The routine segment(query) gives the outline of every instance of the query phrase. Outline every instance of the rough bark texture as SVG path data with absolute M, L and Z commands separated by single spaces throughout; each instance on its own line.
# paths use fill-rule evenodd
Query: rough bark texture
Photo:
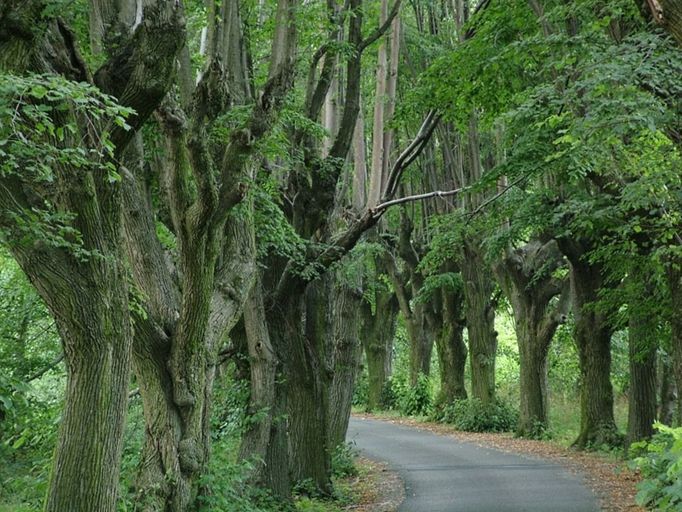
M 414 300 L 424 284 L 424 278 L 418 268 L 420 259 L 419 252 L 412 239 L 414 233 L 413 224 L 404 208 L 401 212 L 400 231 L 397 252 L 404 266 L 404 271 L 400 271 L 394 257 L 388 260 L 388 274 L 394 289 L 407 331 L 410 344 L 410 369 L 409 376 L 411 385 L 416 385 L 420 374 L 429 376 L 431 357 L 434 344 L 432 301 L 418 301 Z
M 472 396 L 487 404 L 495 399 L 495 362 L 497 347 L 497 333 L 494 328 L 495 308 L 492 297 L 494 284 L 491 278 L 491 274 L 482 254 L 482 248 L 469 239 L 464 244 L 461 264 L 464 292 L 469 349 L 469 358 L 471 370 L 471 384 Z
M 658 421 L 667 425 L 673 425 L 675 421 L 676 410 L 678 402 L 678 392 L 672 371 L 672 364 L 665 355 L 660 355 L 657 374 L 660 376 L 659 396 Z
M 108 261 L 79 263 L 70 255 L 60 262 L 48 251 L 13 251 L 20 264 L 40 293 L 55 319 L 63 343 L 67 373 L 67 382 L 58 440 L 54 458 L 45 510 L 52 512 L 67 510 L 82 512 L 94 510 L 115 511 L 120 461 L 127 404 L 132 334 L 128 313 L 127 293 L 121 256 L 113 246 L 105 253 L 112 258 Z M 121 242 L 113 238 L 110 243 Z
M 654 284 L 645 262 L 634 258 L 632 267 L 627 278 L 631 297 L 628 306 L 628 333 L 630 380 L 628 419 L 626 442 L 628 446 L 632 443 L 650 438 L 654 433 L 653 424 L 657 417 L 657 356 L 658 342 L 656 329 L 657 325 L 653 323 L 651 309 L 647 302 L 655 293 Z
M 646 2 L 652 17 L 656 23 L 662 26 L 682 45 L 682 4 L 677 0 L 638 0 L 639 5 Z
M 678 425 L 682 425 L 682 316 L 679 311 L 682 311 L 682 262 L 678 259 L 668 262 L 666 270 L 667 283 L 671 299 L 671 343 L 672 371 L 676 385 L 678 397 L 676 411 L 676 421 Z
M 282 468 L 272 468 L 275 472 L 287 470 L 292 483 L 308 480 L 323 493 L 331 494 L 331 463 L 327 432 L 328 422 L 328 388 L 331 375 L 325 367 L 324 347 L 317 344 L 324 339 L 323 323 L 326 312 L 317 307 L 320 296 L 319 282 L 307 288 L 305 295 L 294 295 L 285 303 L 280 303 L 268 313 L 269 332 L 277 353 L 283 364 L 283 385 L 288 417 L 288 463 Z
M 562 257 L 554 241 L 544 244 L 538 241 L 533 241 L 522 247 L 507 250 L 505 255 L 494 267 L 500 285 L 512 305 L 520 360 L 520 413 L 517 434 L 521 436 L 532 436 L 537 435 L 548 426 L 548 393 L 547 356 L 551 340 L 559 324 L 565 320 L 569 302 L 568 292 L 562 281 L 553 277 L 552 272 L 562 263 Z M 550 305 L 553 298 L 563 293 L 556 304 Z
M 613 411 L 613 388 L 610 380 L 612 328 L 606 314 L 598 309 L 599 292 L 603 285 L 602 267 L 587 261 L 586 250 L 576 241 L 561 239 L 558 244 L 569 261 L 571 288 L 575 321 L 574 337 L 578 350 L 581 375 L 581 421 L 580 434 L 573 444 L 578 448 L 604 445 L 618 445 L 622 443 L 622 438 L 616 427 Z
M 127 187 L 126 243 L 135 281 L 144 294 L 144 314 L 136 320 L 135 367 L 145 408 L 146 440 L 138 476 L 137 510 L 181 512 L 192 506 L 199 492 L 199 479 L 209 459 L 211 399 L 217 353 L 238 318 L 255 272 L 255 253 L 252 221 L 248 215 L 230 216 L 231 209 L 244 199 L 245 182 L 253 178 L 254 168 L 248 164 L 257 141 L 267 134 L 293 81 L 293 52 L 295 37 L 292 6 L 288 0 L 278 2 L 277 20 L 268 79 L 257 98 L 253 97 L 246 68 L 238 3 L 226 0 L 210 19 L 211 31 L 206 66 L 188 99 L 168 97 L 155 116 L 163 134 L 163 160 L 156 167 L 167 213 L 166 225 L 176 238 L 177 270 L 157 239 L 154 216 L 141 165 L 132 166 Z M 253 107 L 243 126 L 232 130 L 225 144 L 211 146 L 210 129 L 215 120 L 236 104 L 250 103 Z M 243 207 L 249 211 L 253 206 L 247 202 Z
M 271 448 L 277 455 L 277 464 L 269 464 L 269 480 L 278 482 L 306 480 L 322 493 L 331 494 L 331 454 L 328 444 L 328 388 L 331 378 L 324 349 L 325 320 L 324 296 L 320 295 L 316 277 L 355 245 L 361 234 L 379 219 L 369 209 L 359 217 L 350 219 L 348 229 L 337 235 L 331 221 L 335 219 L 336 191 L 350 150 L 360 105 L 362 52 L 386 31 L 399 6 L 397 1 L 386 22 L 363 39 L 363 12 L 361 0 L 350 0 L 348 7 L 355 15 L 346 17 L 335 15 L 336 9 L 330 4 L 330 42 L 337 42 L 339 30 L 344 29 L 347 44 L 355 50 L 347 60 L 344 72 L 344 106 L 336 134 L 326 156 L 322 157 L 319 145 L 303 130 L 294 130 L 291 136 L 294 148 L 302 149 L 303 158 L 296 157 L 301 166 L 289 173 L 285 188 L 287 196 L 296 199 L 285 202 L 284 211 L 298 235 L 313 242 L 304 261 L 269 261 L 267 273 L 263 280 L 269 333 L 277 357 L 282 363 L 283 382 L 278 383 L 278 402 L 284 406 L 288 414 L 288 442 L 282 437 L 273 441 L 284 445 Z M 305 114 L 312 121 L 317 122 L 334 73 L 333 58 L 325 59 L 318 76 L 318 65 L 322 56 L 333 50 L 333 45 L 325 44 L 314 54 L 309 70 Z M 320 252 L 316 248 L 321 241 L 330 245 Z M 347 22 L 347 32 L 343 26 Z
M 446 405 L 451 403 L 455 400 L 467 398 L 464 378 L 467 354 L 467 350 L 463 336 L 466 323 L 464 316 L 464 305 L 463 290 L 441 289 L 442 309 L 440 315 L 440 329 L 435 341 L 439 360 L 441 389 L 436 401 L 436 405 Z
M 361 338 L 367 361 L 368 379 L 369 383 L 367 410 L 371 411 L 381 408 L 381 398 L 383 389 L 391 375 L 393 342 L 399 308 L 395 295 L 387 290 L 383 290 L 376 293 L 376 300 L 375 313 L 369 303 L 364 303 L 362 307 L 362 323 Z
M 345 442 L 350 416 L 355 380 L 359 366 L 361 353 L 360 333 L 361 319 L 361 308 L 363 300 L 360 287 L 347 282 L 345 277 L 331 276 L 331 294 L 327 295 L 334 298 L 331 307 L 331 319 L 329 327 L 331 336 L 327 337 L 328 366 L 332 372 L 332 376 L 328 392 L 329 396 L 328 431 L 329 447 L 333 450 L 338 446 Z
M 78 258 L 66 250 L 38 241 L 30 245 L 12 247 L 14 254 L 54 315 L 64 346 L 67 375 L 65 404 L 45 509 L 49 511 L 115 511 L 132 344 L 122 226 L 121 184 L 110 182 L 105 172 L 70 168 L 65 164 L 54 169 L 54 197 L 44 197 L 40 209 L 48 202 L 57 214 L 76 214 L 72 226 L 81 234 L 83 250 L 92 252 L 90 257 Z M 106 61 L 94 75 L 94 80 L 101 90 L 136 112 L 129 120 L 132 129 L 124 130 L 87 119 L 76 139 L 66 141 L 86 151 L 98 152 L 100 134 L 107 129 L 115 146 L 116 166 L 129 142 L 159 103 L 170 86 L 176 55 L 183 37 L 183 21 L 178 5 L 150 1 L 142 13 L 145 22 L 134 27 L 134 31 L 107 48 Z M 80 57 L 74 34 L 59 20 L 49 18 L 42 1 L 5 4 L 0 13 L 0 69 L 17 73 L 57 73 L 70 80 L 92 82 L 92 74 Z M 0 202 L 3 212 L 32 207 L 35 194 L 25 195 L 34 184 L 27 182 L 18 187 L 14 176 L 3 175 Z M 122 37 L 129 34 L 123 7 L 121 11 Z M 101 4 L 94 1 L 93 11 Z M 92 33 L 98 41 L 101 35 Z
M 255 485 L 264 485 L 265 466 L 274 418 L 272 409 L 275 403 L 276 379 L 278 363 L 270 339 L 267 326 L 260 283 L 256 281 L 244 307 L 244 323 L 248 345 L 251 387 L 248 413 L 252 419 L 242 437 L 239 455 L 240 460 L 251 460 L 254 470 L 249 480 Z

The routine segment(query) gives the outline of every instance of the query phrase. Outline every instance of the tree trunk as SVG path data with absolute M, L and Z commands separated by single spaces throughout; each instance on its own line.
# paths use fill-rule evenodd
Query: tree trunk
M 613 388 L 610 380 L 611 360 L 611 341 L 612 329 L 607 317 L 594 308 L 599 299 L 599 291 L 602 285 L 602 267 L 582 260 L 585 252 L 564 251 L 570 262 L 570 274 L 575 322 L 574 337 L 578 350 L 581 375 L 581 424 L 579 436 L 573 443 L 575 447 L 583 449 L 591 446 L 610 445 L 618 445 L 622 443 L 622 437 L 618 432 L 613 415 Z
M 671 316 L 670 320 L 671 332 L 671 348 L 672 370 L 678 394 L 676 417 L 676 423 L 682 426 L 682 314 L 679 313 L 682 311 L 682 263 L 679 258 L 667 263 L 666 270 L 667 283 L 671 299 Z
M 361 321 L 361 310 L 363 299 L 359 288 L 343 281 L 343 277 L 332 276 L 328 295 L 332 309 L 331 314 L 331 336 L 327 343 L 329 366 L 332 370 L 332 379 L 329 389 L 329 406 L 328 445 L 332 450 L 345 442 L 351 410 L 353 391 L 361 354 L 361 346 L 359 338 Z
M 103 168 L 71 168 L 68 158 L 52 166 L 51 187 L 45 187 L 45 176 L 36 184 L 29 173 L 0 175 L 0 210 L 26 220 L 26 212 L 38 208 L 42 215 L 74 219 L 66 223 L 75 231 L 65 237 L 83 252 L 77 256 L 56 242 L 45 243 L 40 237 L 25 243 L 27 233 L 9 233 L 7 239 L 25 240 L 11 249 L 54 316 L 64 347 L 67 376 L 65 403 L 45 507 L 47 511 L 87 511 L 110 512 L 115 511 L 128 389 L 132 340 L 125 259 L 123 250 L 121 188 Z M 177 5 L 159 2 L 147 2 L 145 22 L 135 27 L 132 37 L 119 39 L 117 45 L 107 48 L 107 61 L 93 74 L 81 57 L 74 34 L 57 15 L 46 11 L 44 1 L 5 2 L 0 15 L 0 71 L 21 74 L 58 74 L 71 81 L 95 83 L 104 93 L 111 95 L 133 112 L 125 128 L 112 125 L 106 113 L 96 118 L 83 111 L 77 114 L 66 104 L 55 124 L 72 120 L 74 134 L 56 143 L 60 148 L 91 155 L 92 162 L 100 160 L 122 173 L 118 163 L 131 139 L 164 97 L 171 84 L 170 78 L 184 34 L 184 23 Z M 101 135 L 106 132 L 114 148 L 113 155 L 103 153 Z M 44 103 L 46 116 L 52 116 L 50 102 Z M 3 230 L 8 227 L 3 214 Z M 93 2 L 95 10 L 102 2 Z M 148 58 L 153 47 L 154 59 Z
M 467 350 L 464 340 L 463 332 L 465 325 L 465 319 L 463 315 L 463 293 L 459 290 L 448 290 L 442 289 L 443 303 L 441 325 L 440 331 L 436 338 L 436 346 L 439 360 L 441 389 L 436 401 L 437 406 L 444 406 L 450 404 L 455 400 L 468 398 L 465 387 L 464 378 L 467 354 Z
M 519 349 L 520 383 L 520 411 L 517 436 L 536 436 L 548 426 L 548 390 L 547 357 L 550 343 L 558 325 L 565 320 L 569 302 L 568 283 L 552 277 L 552 272 L 562 264 L 563 259 L 554 240 L 544 244 L 537 240 L 533 240 L 523 246 L 515 249 L 507 249 L 503 257 L 493 266 L 501 287 L 511 304 L 514 315 L 516 336 Z M 551 301 L 561 294 L 557 305 L 550 305 Z
M 682 46 L 682 6 L 678 0 L 637 0 L 638 6 L 642 6 L 649 11 L 655 22 L 664 27 Z
M 658 421 L 666 425 L 673 426 L 675 419 L 676 408 L 678 401 L 678 393 L 672 372 L 672 365 L 665 355 L 659 356 L 659 374 L 661 375 L 660 382 L 660 397 L 659 404 Z
M 61 337 L 64 351 L 67 375 L 64 405 L 45 507 L 49 512 L 98 510 L 112 512 L 116 509 L 119 471 L 127 406 L 132 342 L 132 334 L 128 306 L 128 296 L 119 229 L 114 223 L 104 226 L 97 236 L 101 257 L 91 257 L 86 261 L 80 261 L 70 254 L 21 246 L 12 247 L 13 254 L 51 311 Z M 85 249 L 92 249 L 92 230 L 99 226 L 87 226 L 93 219 L 84 213 L 78 226 L 85 237 Z
M 242 437 L 239 455 L 240 460 L 250 460 L 253 465 L 253 471 L 249 480 L 255 485 L 261 485 L 265 483 L 266 463 L 273 424 L 277 420 L 273 417 L 276 395 L 276 379 L 278 362 L 271 344 L 266 321 L 260 282 L 256 281 L 244 307 L 244 323 L 248 345 L 251 381 L 250 398 L 248 412 L 251 419 Z
M 529 325 L 517 325 L 517 336 L 519 348 L 520 363 L 520 407 L 519 422 L 517 428 L 517 436 L 536 436 L 548 426 L 548 386 L 547 363 L 547 351 L 549 344 L 541 343 L 532 335 Z
M 423 319 L 407 318 L 405 322 L 410 342 L 410 366 L 409 370 L 410 384 L 413 386 L 417 384 L 420 375 L 429 376 L 430 370 L 431 357 L 434 341 L 429 332 L 426 323 Z
M 469 348 L 469 356 L 471 371 L 471 380 L 472 396 L 486 404 L 495 400 L 495 362 L 497 347 L 497 333 L 494 328 L 495 308 L 492 302 L 493 282 L 490 277 L 490 271 L 484 260 L 481 249 L 470 242 L 466 242 L 463 249 L 463 257 L 461 263 L 462 275 L 464 283 L 464 290 Z
M 316 491 L 330 495 L 332 491 L 331 480 L 331 455 L 328 444 L 328 391 L 330 376 L 325 364 L 323 348 L 316 343 L 324 337 L 323 323 L 326 312 L 317 307 L 320 299 L 319 283 L 315 282 L 302 294 L 294 291 L 286 296 L 282 303 L 274 305 L 267 315 L 269 331 L 275 352 L 283 364 L 281 397 L 284 401 L 288 417 L 288 442 L 284 442 L 288 448 L 286 469 L 291 483 L 307 483 Z M 270 468 L 272 475 L 267 479 L 278 482 L 286 478 L 280 474 L 285 468 Z M 273 447 L 280 461 L 284 456 L 281 447 Z M 284 441 L 280 436 L 278 443 Z
M 652 325 L 650 312 L 647 308 L 646 300 L 653 295 L 652 280 L 639 269 L 632 269 L 630 286 L 635 294 L 628 305 L 629 325 L 628 329 L 630 382 L 627 437 L 626 442 L 628 446 L 635 442 L 648 439 L 654 434 L 653 424 L 656 420 L 657 404 L 657 383 L 656 374 L 657 352 L 656 325 Z
M 45 508 L 47 512 L 61 512 L 67 510 L 77 512 L 101 511 L 112 512 L 116 509 L 119 471 L 127 406 L 132 335 L 129 321 L 126 289 L 121 266 L 112 260 L 108 277 L 89 293 L 83 289 L 75 289 L 76 294 L 63 290 L 64 297 L 70 304 L 59 311 L 52 309 L 63 342 L 66 356 L 67 380 L 64 407 Z M 33 279 L 36 273 L 27 268 L 29 276 Z M 63 315 L 73 315 L 79 320 L 67 319 Z M 49 306 L 49 298 L 44 296 Z
M 366 356 L 369 382 L 367 411 L 371 411 L 381 408 L 381 398 L 383 390 L 391 374 L 393 342 L 396 328 L 396 323 L 398 312 L 398 303 L 393 294 L 387 291 L 376 291 L 376 311 L 373 315 L 371 305 L 363 302 L 362 309 L 363 318 L 361 338 Z

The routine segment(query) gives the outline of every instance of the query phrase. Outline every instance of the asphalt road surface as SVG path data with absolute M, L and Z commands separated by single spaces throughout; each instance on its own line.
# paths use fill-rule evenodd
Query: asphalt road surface
M 595 512 L 599 510 L 595 496 L 583 484 L 580 477 L 551 462 L 501 452 L 458 441 L 452 438 L 386 422 L 352 417 L 346 440 L 355 443 L 363 454 L 372 459 L 387 462 L 391 468 L 397 471 L 404 482 L 406 497 L 399 512 Z

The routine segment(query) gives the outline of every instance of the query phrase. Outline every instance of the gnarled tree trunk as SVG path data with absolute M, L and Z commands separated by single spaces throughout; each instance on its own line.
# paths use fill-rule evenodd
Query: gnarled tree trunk
M 368 378 L 368 401 L 367 408 L 369 412 L 380 408 L 382 392 L 391 375 L 392 365 L 393 340 L 395 334 L 398 311 L 398 304 L 393 293 L 386 291 L 376 292 L 376 310 L 373 314 L 371 304 L 364 303 L 362 307 L 362 322 L 361 339 L 364 349 L 367 362 Z
M 105 170 L 71 166 L 67 160 L 53 164 L 52 185 L 46 190 L 44 177 L 37 188 L 30 180 L 30 172 L 17 176 L 5 173 L 0 178 L 0 223 L 11 230 L 18 228 L 5 215 L 11 211 L 19 218 L 34 207 L 73 220 L 71 224 L 82 243 L 80 256 L 55 243 L 38 240 L 10 247 L 13 253 L 53 314 L 63 342 L 67 374 L 65 403 L 45 508 L 49 512 L 82 511 L 113 512 L 116 508 L 123 428 L 126 415 L 132 340 L 122 224 L 121 183 L 112 181 Z M 50 14 L 47 1 L 32 1 L 4 3 L 0 17 L 0 71 L 16 73 L 56 74 L 75 82 L 94 82 L 103 92 L 113 96 L 124 106 L 136 112 L 127 119 L 131 127 L 116 127 L 111 120 L 88 118 L 89 112 L 73 115 L 68 104 L 61 112 L 59 122 L 73 121 L 74 133 L 59 140 L 60 149 L 81 150 L 95 160 L 108 161 L 121 175 L 124 171 L 119 164 L 127 145 L 166 94 L 183 36 L 183 19 L 178 5 L 164 2 L 148 2 L 142 13 L 145 22 L 130 28 L 129 11 L 114 12 L 122 36 L 133 30 L 130 38 L 120 37 L 116 45 L 107 45 L 104 64 L 93 74 L 80 56 L 77 39 L 63 21 Z M 107 155 L 101 148 L 104 132 L 114 146 L 114 155 Z M 99 10 L 105 2 L 92 1 L 91 11 Z M 16 240 L 21 240 L 27 234 L 16 232 Z M 93 32 L 93 38 L 99 40 L 101 36 Z
M 495 361 L 497 349 L 497 333 L 494 328 L 495 308 L 492 297 L 494 284 L 491 278 L 491 274 L 482 254 L 482 248 L 470 241 L 466 241 L 463 248 L 463 255 L 460 263 L 464 287 L 464 292 L 469 349 L 469 358 L 471 370 L 471 388 L 473 397 L 487 404 L 495 400 Z
M 338 446 L 345 442 L 350 417 L 354 385 L 360 362 L 361 348 L 360 336 L 362 295 L 359 287 L 353 287 L 352 283 L 344 282 L 344 278 L 332 275 L 329 279 L 332 292 L 329 296 L 335 298 L 331 305 L 330 334 L 327 338 L 327 349 L 328 367 L 332 373 L 331 382 L 329 387 L 328 436 L 330 449 L 334 450 Z
M 595 307 L 600 299 L 599 293 L 603 285 L 603 269 L 599 264 L 587 262 L 587 251 L 576 242 L 560 238 L 559 246 L 569 260 L 570 266 L 570 276 L 575 322 L 574 337 L 578 351 L 581 374 L 581 423 L 579 437 L 572 443 L 579 448 L 604 445 L 617 445 L 622 443 L 622 437 L 619 433 L 615 422 L 613 410 L 613 388 L 610 380 L 612 328 L 606 314 Z
M 547 358 L 550 342 L 559 324 L 565 320 L 569 302 L 569 291 L 560 280 L 553 277 L 552 273 L 561 263 L 562 257 L 554 241 L 544 244 L 535 240 L 520 248 L 507 250 L 506 254 L 494 267 L 500 285 L 512 306 L 515 322 L 515 327 L 520 359 L 520 413 L 517 434 L 521 436 L 535 436 L 548 426 L 548 389 Z M 551 305 L 552 298 L 562 294 L 557 304 Z
M 440 369 L 440 391 L 436 401 L 436 406 L 444 406 L 456 400 L 467 398 L 464 378 L 467 354 L 467 349 L 464 339 L 464 330 L 466 323 L 464 315 L 464 303 L 463 290 L 443 287 L 440 291 L 442 307 L 439 313 L 440 327 L 435 340 Z
M 651 323 L 652 314 L 647 308 L 646 300 L 653 295 L 651 276 L 645 275 L 646 270 L 634 267 L 628 277 L 630 281 L 630 287 L 635 289 L 636 296 L 632 297 L 628 306 L 629 325 L 628 332 L 630 379 L 627 437 L 626 441 L 628 446 L 632 443 L 650 438 L 654 433 L 653 424 L 656 420 L 657 404 L 657 385 L 656 370 L 658 341 L 656 337 L 656 326 Z

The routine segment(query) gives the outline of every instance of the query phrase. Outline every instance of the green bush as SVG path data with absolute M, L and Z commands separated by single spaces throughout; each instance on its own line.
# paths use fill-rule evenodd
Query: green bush
M 357 476 L 358 472 L 355 463 L 355 459 L 357 452 L 354 443 L 341 443 L 335 448 L 332 454 L 332 473 L 335 478 L 342 478 L 350 476 Z
M 656 427 L 659 432 L 648 442 L 635 443 L 630 448 L 630 453 L 638 455 L 632 460 L 632 465 L 640 470 L 644 479 L 638 486 L 637 503 L 652 510 L 665 511 L 682 511 L 682 427 L 672 428 L 656 422 Z
M 432 405 L 429 377 L 421 373 L 418 377 L 416 385 L 411 386 L 407 383 L 398 386 L 397 395 L 398 408 L 401 414 L 410 416 L 423 415 L 428 415 Z
M 369 397 L 369 384 L 367 371 L 363 369 L 357 376 L 353 391 L 352 401 L 352 405 L 358 407 L 365 407 L 368 405 Z
M 453 425 L 459 430 L 475 432 L 498 432 L 513 431 L 518 421 L 518 411 L 504 401 L 498 400 L 489 404 L 485 404 L 478 399 L 473 398 L 462 400 L 457 400 L 443 409 L 442 421 Z
M 397 408 L 398 398 L 395 387 L 393 379 L 389 378 L 385 382 L 382 388 L 381 393 L 379 399 L 379 408 L 383 410 L 393 410 Z

